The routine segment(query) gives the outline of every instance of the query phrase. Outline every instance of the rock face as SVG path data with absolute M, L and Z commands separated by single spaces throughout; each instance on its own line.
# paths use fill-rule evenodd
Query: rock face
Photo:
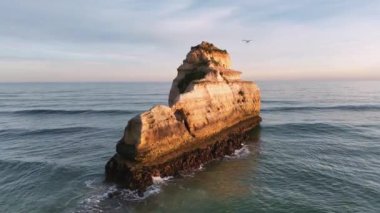
M 169 96 L 169 106 L 158 105 L 145 112 L 138 115 L 129 121 L 122 138 L 116 146 L 117 154 L 106 164 L 106 180 L 115 181 L 129 188 L 143 190 L 152 183 L 152 176 L 159 176 L 175 175 L 181 170 L 186 170 L 194 168 L 213 159 L 232 153 L 236 149 L 241 147 L 241 143 L 246 137 L 246 132 L 259 124 L 260 120 L 260 94 L 259 89 L 254 83 L 240 80 L 240 72 L 230 69 L 231 61 L 227 51 L 219 49 L 210 43 L 202 42 L 201 44 L 191 48 L 185 59 L 178 69 L 178 75 L 173 81 Z

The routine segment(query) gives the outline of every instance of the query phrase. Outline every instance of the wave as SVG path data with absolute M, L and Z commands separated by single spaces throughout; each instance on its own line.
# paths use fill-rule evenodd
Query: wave
M 64 110 L 44 109 L 31 109 L 33 110 L 28 110 L 10 111 L 6 112 L 4 111 L 0 113 L 10 113 L 22 115 L 51 115 L 60 114 L 65 115 L 86 114 L 137 114 L 143 112 L 142 110 Z
M 354 111 L 376 111 L 380 110 L 380 105 L 337 105 L 335 106 L 304 106 L 284 107 L 278 107 L 264 108 L 260 111 L 265 112 L 291 112 L 308 111 L 312 111 L 317 110 L 315 111 L 333 110 Z
M 378 140 L 378 136 L 368 134 L 367 130 L 363 130 L 360 125 L 339 124 L 337 123 L 334 124 L 330 123 L 285 123 L 281 124 L 278 124 L 266 126 L 263 126 L 263 130 L 271 132 L 275 132 L 276 134 L 293 135 L 291 136 L 298 135 L 299 138 L 301 134 L 302 135 L 306 135 L 309 137 L 315 136 L 318 137 L 329 135 L 343 137 L 352 137 L 365 138 L 373 140 Z M 375 124 L 373 127 L 377 127 Z
M 271 125 L 263 127 L 266 131 L 272 131 L 279 132 L 284 131 L 284 132 L 300 134 L 317 133 L 334 133 L 334 134 L 338 132 L 353 132 L 354 128 L 350 126 L 344 125 L 339 125 L 323 123 L 286 123 L 282 124 L 279 124 Z
M 247 145 L 243 145 L 242 148 L 235 150 L 233 154 L 231 155 L 226 155 L 225 158 L 230 159 L 237 159 L 246 158 L 250 153 L 250 151 Z
M 68 165 L 64 165 L 52 162 L 40 161 L 36 161 L 30 158 L 21 160 L 14 159 L 0 159 L 0 168 L 2 168 L 0 172 L 0 180 L 3 183 L 8 181 L 13 183 L 6 186 L 2 185 L 1 187 L 4 191 L 4 187 L 8 187 L 10 190 L 14 190 L 14 187 L 19 187 L 18 183 L 22 185 L 33 184 L 40 184 L 47 181 L 51 178 L 56 180 L 59 178 L 63 178 L 64 175 L 71 176 L 79 176 L 85 167 Z
M 7 135 L 26 136 L 40 135 L 53 134 L 62 134 L 69 133 L 90 132 L 101 131 L 105 129 L 99 129 L 101 128 L 91 127 L 64 127 L 63 128 L 59 128 L 39 129 L 35 130 L 23 129 L 10 129 L 0 130 L 0 135 Z
M 43 160 L 40 161 L 32 158 L 28 158 L 24 157 L 26 158 L 14 159 L 0 159 L 0 168 L 2 168 L 1 172 L 10 173 L 7 170 L 22 172 L 29 170 L 32 171 L 36 169 L 41 169 L 41 168 L 53 170 L 54 169 L 61 171 L 68 172 L 79 172 L 86 168 L 86 167 L 70 165 L 55 163 L 57 162 L 50 162 Z M 14 173 L 12 174 L 16 174 L 18 173 Z
M 157 194 L 161 192 L 161 186 L 166 184 L 173 177 L 167 177 L 163 178 L 159 177 L 152 177 L 153 181 L 153 185 L 149 186 L 142 194 L 135 190 L 131 190 L 117 187 L 116 185 L 111 185 L 101 184 L 97 186 L 94 186 L 94 180 L 89 180 L 85 182 L 86 187 L 93 190 L 92 195 L 82 200 L 77 208 L 76 213 L 89 212 L 103 212 L 110 207 L 106 203 L 112 201 L 117 201 L 117 206 L 112 206 L 113 209 L 118 208 L 124 202 L 138 202 L 144 200 L 149 197 L 153 195 Z
M 29 162 L 29 161 L 18 160 L 0 159 L 0 165 L 3 171 L 7 169 L 12 169 L 22 171 L 29 168 L 31 169 L 33 168 L 37 168 L 47 166 L 53 166 L 53 164 L 49 164 L 45 162 L 39 162 L 33 161 Z

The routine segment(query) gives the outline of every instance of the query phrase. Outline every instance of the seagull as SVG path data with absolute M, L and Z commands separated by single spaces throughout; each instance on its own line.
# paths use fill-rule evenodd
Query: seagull
M 247 44 L 251 42 L 253 40 L 243 40 L 241 41 L 246 43 L 247 43 Z

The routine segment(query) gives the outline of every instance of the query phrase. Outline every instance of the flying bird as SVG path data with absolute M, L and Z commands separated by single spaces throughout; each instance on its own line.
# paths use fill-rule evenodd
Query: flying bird
M 251 42 L 253 40 L 244 40 L 243 38 L 242 42 L 248 43 L 247 44 Z

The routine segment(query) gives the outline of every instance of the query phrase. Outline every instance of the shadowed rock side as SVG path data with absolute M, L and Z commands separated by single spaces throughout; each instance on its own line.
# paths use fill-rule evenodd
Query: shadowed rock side
M 260 110 L 260 93 L 258 87 L 252 82 L 240 80 L 240 72 L 230 69 L 230 59 L 227 51 L 219 49 L 210 43 L 203 42 L 199 45 L 192 47 L 183 63 L 178 69 L 178 75 L 173 81 L 169 97 L 169 106 L 158 105 L 130 120 L 125 130 L 123 138 L 119 141 L 116 147 L 117 153 L 106 165 L 106 179 L 117 182 L 128 188 L 143 190 L 152 183 L 152 176 L 164 176 L 177 174 L 181 170 L 187 170 L 226 154 L 231 154 L 233 150 L 241 147 L 241 143 L 246 136 L 246 132 L 259 124 L 261 120 L 259 116 Z

